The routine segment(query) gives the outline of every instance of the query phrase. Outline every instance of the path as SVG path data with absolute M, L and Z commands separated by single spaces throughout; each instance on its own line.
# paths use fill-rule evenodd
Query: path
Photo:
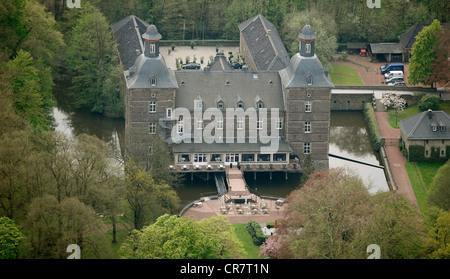
M 406 161 L 398 146 L 398 141 L 397 141 L 400 136 L 400 129 L 395 129 L 391 127 L 388 121 L 388 113 L 383 111 L 376 111 L 375 114 L 378 125 L 380 131 L 381 137 L 386 139 L 385 147 L 390 166 L 397 186 L 397 193 L 403 194 L 412 204 L 415 209 L 420 210 L 407 172 L 405 166 Z

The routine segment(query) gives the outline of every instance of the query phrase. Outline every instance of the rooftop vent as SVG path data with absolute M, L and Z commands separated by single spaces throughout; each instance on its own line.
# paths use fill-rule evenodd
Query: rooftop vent
M 429 109 L 427 113 L 428 118 L 431 119 L 432 119 L 433 113 L 431 109 Z

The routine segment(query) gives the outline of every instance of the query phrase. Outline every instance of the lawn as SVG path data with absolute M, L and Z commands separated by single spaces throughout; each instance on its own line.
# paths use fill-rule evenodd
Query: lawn
M 354 68 L 347 65 L 341 64 L 332 64 L 329 71 L 332 82 L 333 81 L 334 85 L 364 85 L 364 84 L 357 70 Z
M 405 119 L 421 112 L 418 107 L 417 105 L 412 105 L 407 108 L 406 107 L 403 111 L 399 111 L 397 117 L 397 124 L 396 121 L 395 110 L 388 110 L 389 118 L 389 122 L 392 128 L 399 128 L 398 122 L 403 119 Z M 445 102 L 441 102 L 441 103 L 438 110 L 440 110 L 444 111 L 449 114 L 450 114 L 450 101 L 443 101 Z
M 405 165 L 409 178 L 421 211 L 425 211 L 427 207 L 427 203 L 426 198 L 427 192 L 431 186 L 433 179 L 435 175 L 438 170 L 444 163 L 429 162 L 406 162 Z
M 243 243 L 244 249 L 247 253 L 248 254 L 242 255 L 244 259 L 259 259 L 263 258 L 259 256 L 260 247 L 254 244 L 252 238 L 248 232 L 246 228 L 247 223 L 237 223 L 233 224 L 234 229 L 235 227 L 236 234 L 239 240 Z

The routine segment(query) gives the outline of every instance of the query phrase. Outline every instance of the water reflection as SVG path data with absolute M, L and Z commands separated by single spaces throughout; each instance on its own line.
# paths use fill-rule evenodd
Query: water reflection
M 381 161 L 378 153 L 373 150 L 367 130 L 363 112 L 355 111 L 332 111 L 331 116 L 329 146 L 329 153 L 371 164 L 381 166 Z M 379 191 L 388 191 L 389 189 L 385 176 L 384 171 L 380 169 L 340 159 L 331 157 L 329 158 L 329 168 L 341 167 L 348 168 L 356 172 L 363 180 L 371 193 L 375 193 Z

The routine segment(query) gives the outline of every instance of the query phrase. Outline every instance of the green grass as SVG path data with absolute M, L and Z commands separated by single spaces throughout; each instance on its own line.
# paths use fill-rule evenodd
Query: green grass
M 407 172 L 413 189 L 420 208 L 422 211 L 426 211 L 427 207 L 427 192 L 430 188 L 434 177 L 438 170 L 444 163 L 428 162 L 406 162 L 405 167 Z
M 242 255 L 244 259 L 260 259 L 263 257 L 259 257 L 260 247 L 254 244 L 252 239 L 246 228 L 247 223 L 237 223 L 233 224 L 234 229 L 235 227 L 236 234 L 239 240 L 243 243 L 244 249 L 247 253 L 248 254 Z
M 398 122 L 403 119 L 405 119 L 421 112 L 417 105 L 412 105 L 407 108 L 406 107 L 403 111 L 399 111 L 397 117 L 397 124 L 396 121 L 395 110 L 388 110 L 389 118 L 389 122 L 392 128 L 399 128 Z M 440 110 L 444 111 L 449 114 L 450 114 L 450 101 L 443 101 L 445 102 L 441 102 L 441 103 L 438 110 Z
M 364 84 L 357 70 L 354 68 L 347 65 L 341 64 L 332 64 L 329 71 L 332 82 L 333 81 L 334 85 L 364 85 Z

